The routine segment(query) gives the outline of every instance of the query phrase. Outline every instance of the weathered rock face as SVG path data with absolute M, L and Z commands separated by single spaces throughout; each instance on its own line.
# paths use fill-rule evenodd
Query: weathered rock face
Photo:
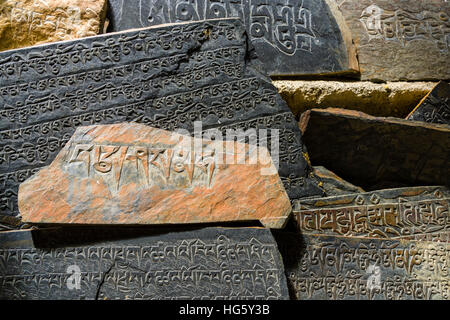
M 316 178 L 310 176 L 311 169 L 306 160 L 307 152 L 302 143 L 300 130 L 294 116 L 267 77 L 259 70 L 260 64 L 248 48 L 245 30 L 239 20 L 232 18 L 161 26 L 110 34 L 0 53 L 0 214 L 18 215 L 17 194 L 19 184 L 45 166 L 49 165 L 79 126 L 128 122 L 132 121 L 171 131 L 182 128 L 194 133 L 194 122 L 201 121 L 203 130 L 217 128 L 225 138 L 227 131 L 245 131 L 249 133 L 244 140 L 251 141 L 250 136 L 254 130 L 267 129 L 267 140 L 260 136 L 257 142 L 266 145 L 270 152 L 279 155 L 279 173 L 290 199 L 322 194 Z
M 0 233 L 0 299 L 54 300 L 133 299 L 145 300 L 152 299 L 285 299 L 289 298 L 282 260 L 275 241 L 269 230 L 261 228 L 208 228 L 175 232 L 161 229 L 150 231 L 114 229 L 71 229 L 16 231 Z
M 294 212 L 295 219 L 302 234 L 316 234 L 340 236 L 350 236 L 395 239 L 401 239 L 435 241 L 450 242 L 450 189 L 443 187 L 414 187 L 410 188 L 389 189 L 363 193 L 358 193 L 321 198 L 307 199 L 296 201 Z
M 106 0 L 48 0 L 44 1 L 28 0 L 2 0 L 0 4 L 0 51 L 29 46 L 43 43 L 67 40 L 96 35 L 102 31 L 105 19 L 107 2 Z
M 437 84 L 434 82 L 391 82 L 380 84 L 367 81 L 322 81 L 318 80 L 314 81 L 294 80 L 276 80 L 273 83 L 294 114 L 299 117 L 304 111 L 314 108 L 340 108 L 360 111 L 375 116 L 405 118 L 411 111 L 432 89 Z
M 450 55 L 449 51 L 450 21 L 450 2 L 442 0 L 335 0 L 353 34 L 353 38 L 357 48 L 362 80 L 376 80 L 395 81 L 399 80 L 450 79 Z
M 423 121 L 431 123 L 445 124 L 450 125 L 450 86 L 448 83 L 441 81 L 429 92 L 411 113 L 407 117 L 408 120 Z
M 344 180 L 329 170 L 324 167 L 320 166 L 313 167 L 313 172 L 321 181 L 321 185 L 325 192 L 325 195 L 328 196 L 346 194 L 358 192 L 365 192 L 362 188 L 356 186 Z
M 300 122 L 300 126 L 303 132 L 303 140 L 309 150 L 310 160 L 313 165 L 321 165 L 332 171 L 344 179 L 361 187 L 365 190 L 374 190 L 409 186 L 432 185 L 450 185 L 450 126 L 417 122 L 394 118 L 379 118 L 370 116 L 360 112 L 330 108 L 328 109 L 313 109 L 303 113 Z
M 115 224 L 174 224 L 260 220 L 268 228 L 282 228 L 292 209 L 287 195 L 267 149 L 230 141 L 196 139 L 171 132 L 131 123 L 124 124 L 80 127 L 51 165 L 21 184 L 19 190 L 19 208 L 23 221 L 32 223 Z
M 219 18 L 237 17 L 242 19 L 245 23 L 247 32 L 259 58 L 264 64 L 270 75 L 318 74 L 329 73 L 354 73 L 358 71 L 358 65 L 355 48 L 352 43 L 351 34 L 335 3 L 330 0 L 309 0 L 287 1 L 257 0 L 221 1 L 207 0 L 195 0 L 191 1 L 177 0 L 169 1 L 147 0 L 110 0 L 109 15 L 111 19 L 109 27 L 109 31 L 119 31 L 167 23 Z
M 301 300 L 315 299 L 320 300 L 448 300 L 450 296 L 448 261 L 450 250 L 450 244 L 423 241 L 387 240 L 360 238 L 335 237 L 303 235 L 292 233 L 277 232 L 275 236 L 282 255 L 291 296 Z

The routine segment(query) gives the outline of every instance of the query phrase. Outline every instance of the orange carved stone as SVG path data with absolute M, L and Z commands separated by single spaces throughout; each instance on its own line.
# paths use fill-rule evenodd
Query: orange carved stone
M 43 224 L 49 223 L 68 224 L 175 224 L 244 221 L 259 220 L 265 227 L 282 228 L 291 212 L 290 202 L 267 149 L 233 141 L 206 140 L 133 123 L 80 127 L 51 165 L 43 169 L 19 186 L 19 208 L 24 222 Z

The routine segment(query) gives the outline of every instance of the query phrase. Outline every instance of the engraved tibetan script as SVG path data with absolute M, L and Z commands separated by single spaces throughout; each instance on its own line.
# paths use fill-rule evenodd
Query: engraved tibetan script
M 276 237 L 285 267 L 288 284 L 299 300 L 311 299 L 324 300 L 448 300 L 450 296 L 449 264 L 450 244 L 424 241 L 411 241 L 305 235 L 285 233 L 280 232 Z
M 252 228 L 223 229 L 219 228 L 209 228 L 192 231 L 168 232 L 156 234 L 142 233 L 120 230 L 89 230 L 35 231 L 31 242 L 31 231 L 16 231 L 0 235 L 0 299 L 193 299 L 289 299 L 280 253 L 269 230 Z M 35 246 L 32 241 L 44 243 Z
M 448 51 L 450 44 L 450 17 L 446 12 L 442 11 L 437 13 L 428 11 L 417 13 L 411 13 L 400 9 L 393 11 L 385 10 L 374 4 L 364 9 L 361 15 L 361 20 L 368 34 L 370 39 L 379 38 L 388 41 L 398 41 L 404 46 L 406 41 L 410 41 L 423 39 L 431 41 L 442 51 Z
M 240 18 L 244 23 L 248 34 L 256 50 L 257 54 L 271 75 L 290 74 L 320 73 L 346 71 L 354 71 L 358 69 L 355 52 L 346 51 L 353 45 L 342 34 L 348 31 L 340 23 L 339 18 L 334 16 L 335 12 L 329 6 L 330 1 L 322 0 L 170 0 L 110 0 L 110 12 L 111 22 L 109 31 L 118 31 L 147 26 L 168 23 L 235 17 Z
M 236 18 L 230 18 L 151 27 L 146 29 L 127 31 L 21 49 L 0 53 L 0 214 L 13 216 L 18 214 L 17 197 L 18 185 L 34 174 L 41 168 L 50 164 L 79 126 L 128 122 L 136 122 L 171 131 L 181 128 L 193 133 L 195 121 L 201 121 L 205 130 L 216 128 L 224 133 L 228 128 L 250 129 L 279 129 L 279 172 L 292 199 L 302 196 L 321 194 L 316 182 L 309 178 L 310 168 L 304 158 L 300 132 L 294 117 L 267 77 L 256 70 L 256 58 L 249 56 L 246 45 L 247 39 L 241 22 Z M 267 136 L 267 148 L 272 151 L 271 136 Z M 303 179 L 302 184 L 290 182 Z
M 294 213 L 300 232 L 308 234 L 320 234 L 373 237 L 395 239 L 409 239 L 450 242 L 450 226 L 449 222 L 450 210 L 450 191 L 444 187 L 418 187 L 410 188 L 391 189 L 323 198 L 307 199 L 297 201 Z

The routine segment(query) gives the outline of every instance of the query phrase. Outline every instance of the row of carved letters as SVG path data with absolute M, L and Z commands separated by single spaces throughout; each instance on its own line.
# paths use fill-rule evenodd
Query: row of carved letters
M 409 298 L 430 300 L 434 295 L 439 295 L 441 299 L 448 299 L 450 287 L 449 281 L 419 281 L 412 279 L 401 279 L 399 276 L 391 278 L 387 277 L 382 280 L 378 288 L 369 289 L 367 280 L 357 278 L 353 279 L 347 278 L 343 275 L 332 277 L 298 277 L 294 274 L 289 275 L 289 281 L 294 285 L 297 297 L 300 299 L 304 298 L 323 297 L 330 299 L 342 299 L 346 297 L 369 298 L 374 298 L 376 297 L 384 299 L 402 299 Z
M 98 41 L 92 44 L 93 48 L 78 40 L 72 44 L 56 49 L 50 49 L 33 52 L 31 49 L 27 57 L 17 54 L 9 55 L 0 61 L 0 79 L 13 77 L 15 79 L 33 69 L 35 75 L 49 74 L 58 75 L 63 67 L 70 63 L 74 65 L 79 64 L 86 64 L 91 61 L 96 57 L 100 63 L 104 63 L 108 61 L 115 63 L 119 62 L 122 56 L 132 55 L 136 60 L 138 52 L 148 58 L 150 51 L 158 46 L 164 50 L 181 49 L 188 39 L 192 39 L 198 41 L 207 37 L 213 38 L 217 38 L 221 35 L 225 35 L 229 40 L 233 40 L 236 36 L 233 24 L 227 24 L 221 27 L 219 22 L 208 34 L 200 25 L 197 30 L 181 31 L 178 33 L 173 32 L 176 28 L 167 31 L 167 35 L 162 35 L 158 38 L 154 38 L 155 32 L 140 31 L 129 37 L 123 35 L 122 38 L 112 36 L 106 39 L 102 42 Z
M 52 77 L 35 81 L 30 81 L 20 84 L 16 84 L 9 86 L 0 88 L 0 97 L 16 96 L 21 93 L 29 92 L 34 90 L 43 91 L 50 89 L 55 89 L 62 86 L 67 87 L 72 87 L 75 85 L 81 85 L 88 81 L 100 82 L 142 74 L 146 74 L 156 70 L 170 67 L 187 58 L 188 54 L 178 54 L 173 56 L 146 59 L 135 63 L 127 64 L 120 66 L 113 66 L 108 68 L 104 68 L 57 77 Z M 193 61 L 205 63 L 207 61 L 216 62 L 223 59 L 224 63 L 229 57 L 233 61 L 244 55 L 241 47 L 232 46 L 218 49 L 195 52 L 190 58 Z M 196 70 L 186 69 L 186 72 Z M 196 68 L 204 67 L 204 65 L 195 67 Z
M 345 233 L 351 230 L 367 231 L 371 230 L 373 226 L 392 226 L 396 227 L 420 225 L 430 224 L 439 225 L 447 225 L 449 214 L 450 216 L 449 203 L 450 198 L 442 199 L 429 199 L 425 200 L 404 202 L 399 200 L 399 203 L 387 203 L 374 205 L 356 206 L 337 208 L 327 208 L 303 210 L 295 213 L 302 229 L 309 230 L 318 230 L 331 229 L 335 232 L 341 232 Z
M 140 174 L 139 167 L 143 168 L 146 184 L 150 184 L 151 169 L 156 168 L 163 176 L 168 184 L 172 172 L 179 173 L 187 173 L 187 177 L 191 185 L 196 180 L 204 183 L 207 187 L 211 187 L 212 183 L 212 178 L 216 169 L 216 156 L 213 149 L 207 150 L 200 154 L 196 154 L 188 150 L 173 148 L 151 148 L 144 146 L 125 146 L 74 144 L 74 147 L 69 149 L 68 163 L 84 162 L 86 166 L 88 176 L 95 172 L 100 174 L 113 173 L 118 190 L 120 186 L 121 175 L 125 161 L 133 161 L 136 165 L 132 167 Z M 200 169 L 200 173 L 207 176 L 206 182 L 197 176 L 194 180 L 196 169 Z

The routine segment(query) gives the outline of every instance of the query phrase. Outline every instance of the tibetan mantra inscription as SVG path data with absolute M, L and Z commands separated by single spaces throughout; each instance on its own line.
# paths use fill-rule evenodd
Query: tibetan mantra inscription
M 450 243 L 427 242 L 423 241 L 387 240 L 360 238 L 302 235 L 294 233 L 278 232 L 275 235 L 283 259 L 291 297 L 301 300 L 313 299 L 318 300 L 449 300 L 450 296 L 449 264 L 450 248 Z
M 52 230 L 14 231 L 0 234 L 0 299 L 34 299 L 74 299 L 102 299 L 252 299 L 289 299 L 288 291 L 281 257 L 274 239 L 269 230 L 260 228 L 207 228 L 189 231 L 146 233 L 141 231 L 141 235 L 136 235 L 136 231 L 106 230 Z
M 37 44 L 80 38 L 88 36 L 92 36 L 102 33 L 106 14 L 107 0 L 47 0 L 43 1 L 29 0 L 2 0 L 0 3 L 0 51 L 30 46 Z
M 404 119 L 375 117 L 360 112 L 343 109 L 328 108 L 328 109 L 312 109 L 303 113 L 300 120 L 300 126 L 303 132 L 302 139 L 308 149 L 311 161 L 314 165 L 323 166 L 332 171 L 342 178 L 368 191 L 388 188 L 441 185 L 450 186 L 450 126 L 421 122 L 409 121 Z
M 450 2 L 446 0 L 335 0 L 353 35 L 358 52 L 358 57 L 362 80 L 378 80 L 387 81 L 410 80 L 428 80 L 432 79 L 445 80 L 450 78 Z
M 383 190 L 364 193 L 358 193 L 322 198 L 313 198 L 296 201 L 294 211 L 295 220 L 302 234 L 321 234 L 351 236 L 361 236 L 375 238 L 404 239 L 450 242 L 450 189 L 443 187 L 415 187 Z
M 110 0 L 109 14 L 110 20 L 109 31 L 118 31 L 168 23 L 204 20 L 219 18 L 237 17 L 244 21 L 247 31 L 258 56 L 265 66 L 270 75 L 316 74 L 347 72 L 351 73 L 359 71 L 355 48 L 352 43 L 351 34 L 335 4 L 330 0 L 194 0 L 190 1 L 180 0 Z
M 35 223 L 80 224 L 171 224 L 242 221 L 259 220 L 267 228 L 282 228 L 293 209 L 267 148 L 230 141 L 200 139 L 134 123 L 121 124 L 80 127 L 51 164 L 20 185 L 19 190 L 19 209 L 23 222 Z
M 432 123 L 445 124 L 450 125 L 450 85 L 446 82 L 440 81 L 433 89 L 419 104 L 410 114 L 407 118 L 408 120 L 421 121 Z
M 18 185 L 43 167 L 49 165 L 79 126 L 116 123 L 133 121 L 172 131 L 180 127 L 194 133 L 194 122 L 201 121 L 204 129 L 217 128 L 225 136 L 226 130 L 268 129 L 267 147 L 279 162 L 279 174 L 291 199 L 321 194 L 318 181 L 310 176 L 311 170 L 305 158 L 306 152 L 303 148 L 300 131 L 293 115 L 268 78 L 259 71 L 259 63 L 248 51 L 245 29 L 237 18 L 214 20 L 161 26 L 21 49 L 0 54 L 0 214 L 18 215 L 17 199 Z

